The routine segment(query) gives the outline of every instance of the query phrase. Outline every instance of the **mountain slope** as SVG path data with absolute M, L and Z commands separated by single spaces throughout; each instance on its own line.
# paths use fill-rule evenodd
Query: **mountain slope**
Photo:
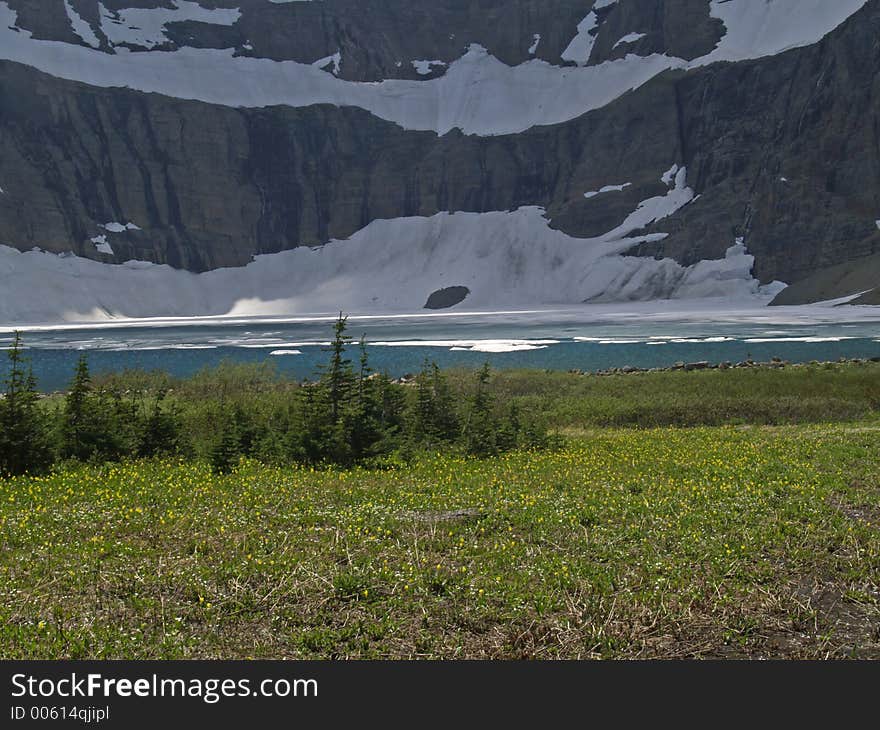
M 766 301 L 786 283 L 780 302 L 807 301 L 874 289 L 871 277 L 840 276 L 840 266 L 866 270 L 880 252 L 880 167 L 875 79 L 880 66 L 880 1 L 758 0 L 610 0 L 390 2 L 239 0 L 7 0 L 0 3 L 0 173 L 0 269 L 5 285 L 0 314 L 7 322 L 117 315 L 222 314 L 234 308 L 281 313 L 338 308 L 415 309 L 443 287 L 467 287 L 467 304 L 483 306 L 704 296 L 756 296 Z M 42 281 L 53 281 L 49 299 L 39 292 Z M 287 271 L 283 284 L 265 277 Z

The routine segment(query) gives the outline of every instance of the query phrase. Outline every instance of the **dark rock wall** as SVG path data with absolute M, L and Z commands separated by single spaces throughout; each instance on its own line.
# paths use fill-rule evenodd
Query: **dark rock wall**
M 107 221 L 133 222 L 143 229 L 111 237 L 117 261 L 135 258 L 196 270 L 245 264 L 254 255 L 347 237 L 373 220 L 454 211 L 486 212 L 532 205 L 544 206 L 556 225 L 576 235 L 599 235 L 615 226 L 644 198 L 666 191 L 658 176 L 676 160 L 674 86 L 661 80 L 603 110 L 565 124 L 536 128 L 521 134 L 493 137 L 406 131 L 361 109 L 320 105 L 306 108 L 233 109 L 122 90 L 98 89 L 49 77 L 19 64 L 0 63 L 0 179 L 7 194 L 0 196 L 0 240 L 25 250 L 34 246 L 106 260 L 89 241 Z M 586 200 L 582 195 L 622 175 L 634 184 L 623 193 Z M 663 113 L 642 112 L 645 103 Z
M 735 64 L 718 64 L 682 77 L 676 84 L 681 128 L 680 138 L 689 171 L 689 181 L 703 197 L 662 228 L 674 234 L 645 252 L 672 256 L 684 264 L 720 252 L 714 240 L 726 245 L 734 235 L 744 236 L 751 252 L 756 254 L 755 274 L 764 281 L 776 279 L 794 283 L 823 268 L 880 252 L 880 232 L 875 222 L 880 215 L 880 9 L 874 2 L 816 46 L 794 50 L 771 58 Z

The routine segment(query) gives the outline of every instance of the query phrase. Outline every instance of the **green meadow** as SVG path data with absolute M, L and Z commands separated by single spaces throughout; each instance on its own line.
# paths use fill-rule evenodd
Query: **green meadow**
M 539 448 L 517 448 L 481 458 L 453 445 L 426 445 L 376 465 L 271 464 L 244 454 L 219 473 L 204 450 L 111 462 L 61 460 L 44 473 L 0 479 L 0 656 L 25 659 L 76 658 L 880 658 L 880 366 L 837 365 L 599 377 L 531 372 L 494 373 L 489 385 L 493 400 L 539 419 L 553 437 Z M 213 378 L 225 377 L 227 397 L 243 404 L 271 403 L 296 386 L 273 376 L 233 370 L 160 386 L 171 390 L 183 424 L 204 422 Z M 460 400 L 473 394 L 473 373 L 450 373 L 447 379 Z M 160 376 L 128 373 L 126 386 L 149 390 Z

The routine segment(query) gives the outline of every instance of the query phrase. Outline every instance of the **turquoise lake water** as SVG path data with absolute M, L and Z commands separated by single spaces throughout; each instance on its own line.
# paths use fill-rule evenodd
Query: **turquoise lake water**
M 594 307 L 522 312 L 350 317 L 348 331 L 355 339 L 366 336 L 372 368 L 397 376 L 416 371 L 427 357 L 442 367 L 457 366 L 476 367 L 488 360 L 493 367 L 591 371 L 612 367 L 663 367 L 677 362 L 763 360 L 779 357 L 793 362 L 880 357 L 880 312 L 872 308 L 768 308 L 724 311 L 676 310 L 662 305 L 626 307 Z M 183 376 L 225 360 L 240 362 L 272 361 L 280 371 L 296 378 L 309 377 L 327 356 L 324 347 L 332 332 L 332 316 L 293 319 L 168 321 L 94 325 L 59 328 L 23 328 L 23 334 L 41 390 L 63 389 L 81 352 L 87 352 L 93 372 L 120 370 L 125 368 L 160 369 Z M 0 337 L 1 347 L 11 339 L 8 328 Z

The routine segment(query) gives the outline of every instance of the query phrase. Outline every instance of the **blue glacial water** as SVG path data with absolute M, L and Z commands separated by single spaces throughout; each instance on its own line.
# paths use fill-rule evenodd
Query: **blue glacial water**
M 679 310 L 643 305 L 626 308 L 598 307 L 524 312 L 350 317 L 348 331 L 355 339 L 365 336 L 372 368 L 397 376 L 416 371 L 426 358 L 443 367 L 477 367 L 488 360 L 494 368 L 525 368 L 592 371 L 612 367 L 664 367 L 677 362 L 763 360 L 779 357 L 794 362 L 880 356 L 880 311 L 863 307 L 768 308 L 722 311 Z M 163 370 L 182 377 L 225 360 L 254 363 L 271 361 L 280 372 L 296 378 L 312 377 L 318 364 L 326 360 L 325 346 L 332 333 L 332 316 L 292 319 L 222 319 L 142 322 L 78 326 L 23 328 L 23 335 L 40 388 L 46 392 L 65 388 L 80 352 L 87 352 L 93 373 L 131 368 Z M 11 327 L 0 333 L 0 348 L 9 343 Z

